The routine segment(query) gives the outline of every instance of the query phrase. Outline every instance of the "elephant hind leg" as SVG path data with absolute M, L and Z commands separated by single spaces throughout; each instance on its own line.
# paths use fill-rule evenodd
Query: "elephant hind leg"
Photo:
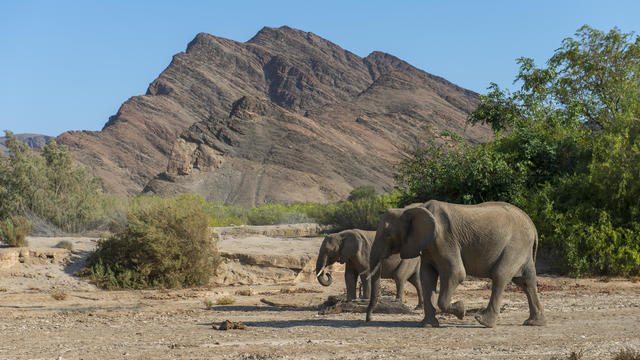
M 490 300 L 488 305 L 486 309 L 476 315 L 475 318 L 479 323 L 487 327 L 494 327 L 496 324 L 498 316 L 504 290 L 508 282 L 504 277 L 499 277 L 497 276 L 492 278 L 492 290 Z
M 514 283 L 515 283 L 523 289 L 527 297 L 529 306 L 530 313 L 529 318 L 525 321 L 523 325 L 536 326 L 545 326 L 546 324 L 543 308 L 539 300 L 537 292 L 537 281 L 535 267 L 532 260 L 531 260 L 524 269 L 522 277 L 513 278 Z
M 357 294 L 357 280 L 358 274 L 355 272 L 349 269 L 345 269 L 345 281 L 347 293 L 347 301 L 352 301 L 356 300 Z

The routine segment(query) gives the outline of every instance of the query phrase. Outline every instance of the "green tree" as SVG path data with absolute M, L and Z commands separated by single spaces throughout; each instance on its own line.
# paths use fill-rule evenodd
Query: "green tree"
M 6 145 L 9 150 L 9 157 L 0 154 L 0 220 L 29 211 L 68 232 L 78 232 L 94 226 L 103 219 L 105 201 L 100 180 L 82 167 L 74 164 L 71 154 L 65 146 L 52 141 L 43 146 L 40 153 L 34 151 L 15 137 L 12 132 L 6 131 Z
M 520 86 L 515 92 L 504 91 L 492 82 L 487 95 L 481 96 L 481 105 L 468 117 L 471 124 L 489 124 L 496 133 L 496 141 L 474 147 L 462 143 L 448 147 L 432 143 L 399 166 L 398 182 L 403 194 L 403 202 L 423 201 L 433 198 L 448 201 L 470 203 L 492 200 L 502 200 L 514 203 L 528 212 L 538 227 L 542 246 L 561 254 L 568 271 L 574 274 L 616 274 L 627 275 L 640 273 L 640 180 L 640 38 L 633 33 L 625 34 L 616 28 L 607 33 L 585 26 L 577 30 L 576 37 L 565 39 L 544 67 L 536 67 L 532 59 L 521 58 L 516 61 L 521 66 L 515 82 Z

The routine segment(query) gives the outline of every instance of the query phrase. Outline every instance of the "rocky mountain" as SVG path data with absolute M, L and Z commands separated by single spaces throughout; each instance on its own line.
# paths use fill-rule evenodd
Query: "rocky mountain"
M 28 134 L 14 134 L 17 139 L 25 143 L 32 148 L 37 148 L 41 147 L 46 144 L 50 140 L 55 137 L 45 135 L 37 134 Z M 4 137 L 0 137 L 0 153 L 8 155 L 8 151 L 5 144 L 6 137 L 2 136 Z
M 172 195 L 186 191 L 204 194 L 207 199 L 250 206 L 268 201 L 325 201 L 343 198 L 353 188 L 360 185 L 373 185 L 381 191 L 392 188 L 393 165 L 403 154 L 403 150 L 423 134 L 424 127 L 453 130 L 475 143 L 491 135 L 487 128 L 465 126 L 466 115 L 478 105 L 477 95 L 436 76 L 428 74 L 389 54 L 374 52 L 362 58 L 316 35 L 287 27 L 275 28 L 265 27 L 246 43 L 238 42 L 201 33 L 187 46 L 186 52 L 175 55 L 171 63 L 149 87 L 145 95 L 131 97 L 99 132 L 66 132 L 57 139 L 69 146 L 78 160 L 93 168 L 112 192 L 130 195 L 144 191 Z

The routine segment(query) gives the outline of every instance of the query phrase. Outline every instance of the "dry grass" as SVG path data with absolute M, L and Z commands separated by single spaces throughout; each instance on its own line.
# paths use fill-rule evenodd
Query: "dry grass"
M 582 360 L 584 357 L 584 352 L 581 350 L 577 352 L 572 352 L 569 356 L 565 357 L 554 357 L 550 360 Z
M 203 301 L 205 308 L 205 309 L 210 310 L 213 308 L 214 304 L 214 303 L 210 298 L 209 300 L 208 298 Z
M 235 293 L 235 295 L 240 296 L 251 296 L 253 295 L 253 291 L 252 293 L 251 289 L 243 289 L 241 290 L 237 290 Z
M 65 300 L 68 296 L 66 293 L 60 290 L 56 290 L 51 293 L 52 298 L 59 301 Z
M 227 296 L 216 299 L 216 304 L 219 305 L 229 305 L 234 304 L 236 300 L 234 298 Z
M 64 240 L 62 240 L 55 245 L 56 248 L 61 248 L 66 249 L 70 251 L 73 251 L 73 245 L 70 241 Z
M 281 294 L 290 294 L 309 293 L 321 293 L 322 291 L 314 289 L 306 288 L 281 288 L 280 291 Z

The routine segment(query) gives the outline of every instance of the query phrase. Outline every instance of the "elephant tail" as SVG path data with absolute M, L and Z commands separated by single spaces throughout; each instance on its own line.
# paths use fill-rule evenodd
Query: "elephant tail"
M 539 237 L 537 233 L 537 229 L 536 231 L 534 227 L 534 237 L 533 250 L 532 248 L 533 254 L 532 252 L 533 259 L 534 265 L 536 261 L 536 260 L 538 244 Z

